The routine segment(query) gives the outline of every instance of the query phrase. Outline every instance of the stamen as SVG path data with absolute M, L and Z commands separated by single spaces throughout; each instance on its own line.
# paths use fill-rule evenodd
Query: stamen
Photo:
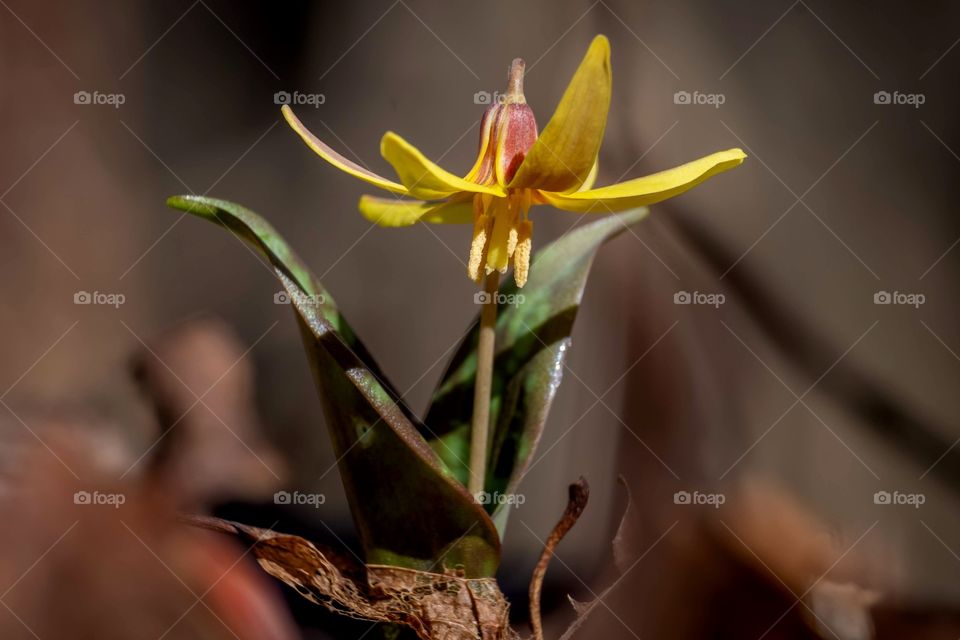
M 478 195 L 481 200 L 484 214 L 486 213 L 492 204 L 494 196 L 491 194 L 483 193 Z
M 504 274 L 510 266 L 510 258 L 508 252 L 509 231 L 513 227 L 516 211 L 511 202 L 511 198 L 495 198 L 488 214 L 492 219 L 488 244 L 489 248 L 486 263 L 486 270 L 487 274 L 497 271 Z
M 521 216 L 525 219 L 533 203 L 533 189 L 521 189 L 520 212 Z
M 486 262 L 488 239 L 489 235 L 487 229 L 491 218 L 485 214 L 480 214 L 475 221 L 473 235 L 468 263 L 468 276 L 475 281 L 479 282 L 481 278 L 481 274 Z
M 518 240 L 517 221 L 521 216 L 522 194 L 518 193 L 512 193 L 509 197 L 508 204 L 511 223 L 507 240 L 507 255 L 512 258 L 516 249 Z
M 523 287 L 528 278 L 532 245 L 532 220 L 526 219 L 520 222 L 518 226 L 518 240 L 514 254 L 514 278 L 518 287 Z
M 507 250 L 508 256 L 513 257 L 515 253 L 518 243 L 518 233 L 517 226 L 515 225 L 510 229 L 507 244 Z
M 473 206 L 474 220 L 475 224 L 479 217 L 485 213 L 486 209 L 482 199 L 482 194 L 475 194 L 473 198 Z

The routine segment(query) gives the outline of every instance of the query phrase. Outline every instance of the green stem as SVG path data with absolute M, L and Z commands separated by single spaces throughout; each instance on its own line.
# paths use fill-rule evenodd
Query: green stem
M 494 355 L 498 289 L 500 275 L 496 270 L 487 275 L 484 284 L 484 294 L 480 318 L 480 330 L 477 351 L 477 369 L 475 385 L 471 432 L 469 492 L 475 496 L 484 489 L 489 444 L 490 406 Z

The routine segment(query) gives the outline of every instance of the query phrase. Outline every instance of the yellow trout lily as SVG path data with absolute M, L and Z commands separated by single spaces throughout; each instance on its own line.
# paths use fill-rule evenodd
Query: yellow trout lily
M 594 39 L 552 117 L 539 136 L 533 113 L 523 97 L 524 61 L 517 59 L 511 64 L 508 91 L 483 113 L 478 156 L 473 168 L 462 178 L 439 167 L 396 133 L 386 132 L 381 141 L 381 155 L 394 167 L 400 182 L 385 179 L 341 155 L 308 131 L 288 106 L 281 107 L 285 119 L 313 151 L 341 170 L 378 187 L 413 199 L 362 197 L 358 206 L 363 216 L 375 223 L 387 227 L 412 225 L 417 222 L 474 224 L 467 274 L 476 281 L 495 271 L 504 273 L 512 264 L 517 285 L 523 287 L 529 272 L 532 224 L 527 214 L 532 206 L 547 204 L 563 210 L 581 213 L 608 213 L 653 204 L 682 193 L 714 175 L 739 165 L 746 156 L 740 149 L 720 151 L 669 170 L 604 187 L 592 188 L 597 174 L 597 160 L 611 100 L 612 83 L 609 42 L 601 34 Z

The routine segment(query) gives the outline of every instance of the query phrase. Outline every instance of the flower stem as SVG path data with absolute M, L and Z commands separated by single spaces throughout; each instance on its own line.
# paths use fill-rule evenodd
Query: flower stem
M 480 318 L 480 330 L 477 349 L 477 362 L 471 432 L 469 492 L 475 496 L 484 489 L 489 441 L 490 407 L 494 355 L 495 351 L 495 335 L 499 279 L 500 273 L 493 271 L 485 277 L 483 301 Z

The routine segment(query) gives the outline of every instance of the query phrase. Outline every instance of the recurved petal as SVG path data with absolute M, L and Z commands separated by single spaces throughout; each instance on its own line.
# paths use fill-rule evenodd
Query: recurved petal
M 400 194 L 407 194 L 407 188 L 402 185 L 382 177 L 357 164 L 338 153 L 323 142 L 308 130 L 292 111 L 288 105 L 284 105 L 281 109 L 283 115 L 289 125 L 303 140 L 311 149 L 331 164 L 345 172 L 378 187 Z
M 510 183 L 510 188 L 529 187 L 554 192 L 565 192 L 577 189 L 588 177 L 597 157 L 605 128 L 611 98 L 612 84 L 609 43 L 605 36 L 598 35 L 593 41 L 566 90 L 554 114 L 525 158 Z
M 566 194 L 543 192 L 539 194 L 546 202 L 558 208 L 574 212 L 603 214 L 656 203 L 680 194 L 713 176 L 741 164 L 746 155 L 739 149 L 731 149 L 712 154 L 677 167 L 647 176 L 600 188 Z
M 599 163 L 597 159 L 594 163 L 589 173 L 583 183 L 576 191 L 583 191 L 591 189 L 594 185 L 598 176 L 599 167 Z
M 496 104 L 487 108 L 481 118 L 478 155 L 474 165 L 464 178 L 468 181 L 478 183 L 487 183 L 493 172 L 493 158 L 489 150 L 494 143 L 492 134 L 497 112 L 500 105 Z
M 471 223 L 473 219 L 473 206 L 470 198 L 438 202 L 427 202 L 416 200 L 404 200 L 389 198 L 382 198 L 365 195 L 360 198 L 359 207 L 360 211 L 365 218 L 381 226 L 392 227 L 412 225 L 419 221 L 431 223 L 443 223 L 450 224 Z
M 394 132 L 386 132 L 381 142 L 381 154 L 392 165 L 410 196 L 427 200 L 445 198 L 460 192 L 481 193 L 503 196 L 505 191 L 494 185 L 488 186 L 476 184 L 446 171 L 428 159 L 416 148 Z

